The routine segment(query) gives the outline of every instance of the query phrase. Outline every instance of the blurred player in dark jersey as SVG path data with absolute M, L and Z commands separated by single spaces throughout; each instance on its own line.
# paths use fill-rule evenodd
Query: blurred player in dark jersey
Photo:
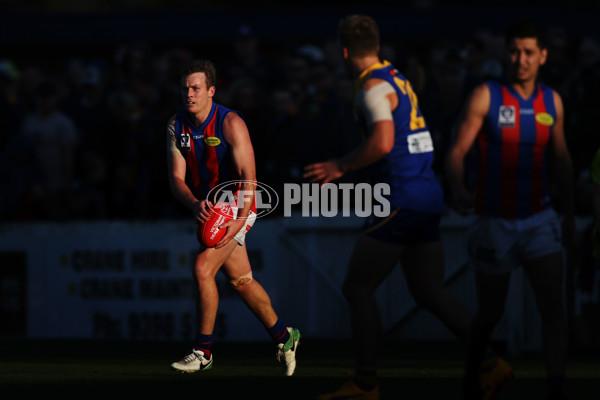
M 531 285 L 542 320 L 542 331 L 549 399 L 565 399 L 564 386 L 567 357 L 567 335 L 563 293 L 563 242 L 568 243 L 574 232 L 572 166 L 563 131 L 564 114 L 562 101 L 558 93 L 537 81 L 539 68 L 546 62 L 547 52 L 541 30 L 530 22 L 514 23 L 507 33 L 508 73 L 503 80 L 486 82 L 474 90 L 459 122 L 456 138 L 447 159 L 447 174 L 454 196 L 456 209 L 463 214 L 473 212 L 479 217 L 470 229 L 469 250 L 471 261 L 475 268 L 478 293 L 478 307 L 473 324 L 466 366 L 465 387 L 467 399 L 482 399 L 479 382 L 488 378 L 480 373 L 479 366 L 484 357 L 485 347 L 495 326 L 503 315 L 511 269 L 522 265 Z M 466 186 L 464 158 L 473 146 L 477 149 L 478 173 L 474 190 Z M 553 207 L 550 196 L 550 165 L 554 166 L 556 182 L 564 215 L 562 222 Z
M 381 324 L 374 293 L 378 286 L 400 262 L 410 290 L 417 303 L 434 314 L 459 338 L 466 342 L 472 314 L 461 302 L 444 290 L 444 258 L 439 229 L 440 217 L 445 208 L 442 190 L 432 168 L 433 154 L 432 139 L 411 85 L 393 65 L 379 58 L 379 28 L 372 18 L 360 14 L 341 19 L 338 32 L 343 55 L 349 73 L 356 78 L 355 111 L 357 122 L 364 135 L 364 141 L 355 151 L 341 158 L 313 164 L 306 167 L 304 176 L 314 182 L 327 183 L 339 178 L 347 172 L 361 168 L 369 168 L 373 183 L 387 183 L 391 189 L 388 198 L 391 207 L 389 216 L 368 218 L 354 249 L 342 290 L 349 305 L 352 336 L 356 342 L 353 352 L 357 357 L 357 366 L 354 379 L 344 384 L 339 390 L 317 397 L 322 400 L 348 398 L 365 400 L 380 398 L 376 374 L 378 344 L 381 334 Z

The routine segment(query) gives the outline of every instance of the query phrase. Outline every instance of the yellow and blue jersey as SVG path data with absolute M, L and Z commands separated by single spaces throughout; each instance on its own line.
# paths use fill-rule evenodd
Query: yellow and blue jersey
M 404 76 L 388 62 L 384 61 L 376 64 L 363 71 L 356 82 L 355 91 L 358 92 L 366 80 L 373 78 L 381 79 L 390 83 L 398 96 L 399 104 L 392 112 L 395 131 L 394 145 L 391 152 L 375 163 L 370 167 L 372 180 L 376 183 L 387 183 L 390 187 L 390 193 L 387 197 L 392 208 L 401 208 L 430 213 L 441 213 L 444 208 L 444 202 L 442 189 L 432 168 L 433 156 L 433 143 L 424 118 L 419 110 L 417 97 L 408 81 Z M 356 105 L 355 114 L 359 127 L 365 134 L 369 131 L 365 117 L 361 113 L 360 106 Z

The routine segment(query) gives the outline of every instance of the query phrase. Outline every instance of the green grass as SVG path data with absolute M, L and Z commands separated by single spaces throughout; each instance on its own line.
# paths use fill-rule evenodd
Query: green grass
M 351 344 L 316 341 L 305 338 L 298 351 L 298 366 L 296 375 L 289 378 L 280 376 L 273 345 L 269 343 L 218 343 L 213 346 L 215 361 L 213 370 L 202 374 L 184 374 L 170 370 L 169 364 L 184 355 L 189 349 L 186 343 L 85 341 L 46 340 L 42 341 L 0 341 L 0 396 L 4 399 L 35 399 L 51 397 L 119 399 L 132 396 L 137 399 L 171 398 L 210 399 L 312 399 L 318 394 L 330 391 L 351 377 L 354 363 Z M 461 399 L 461 382 L 463 349 L 455 343 L 403 342 L 386 344 L 381 360 L 379 374 L 383 399 L 448 400 Z M 514 368 L 517 378 L 499 393 L 497 400 L 544 399 L 544 371 L 539 354 L 528 354 L 515 358 L 505 357 Z M 571 400 L 588 400 L 600 398 L 600 358 L 578 356 L 571 358 L 568 372 Z

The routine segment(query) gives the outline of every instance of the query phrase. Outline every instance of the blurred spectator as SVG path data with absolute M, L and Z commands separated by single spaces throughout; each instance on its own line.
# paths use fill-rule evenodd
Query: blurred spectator
M 470 77 L 474 77 L 475 81 L 469 86 L 469 90 L 486 80 L 486 76 L 489 72 L 489 65 L 502 65 L 504 58 L 504 39 L 502 35 L 486 28 L 475 31 L 472 37 L 465 46 L 468 56 L 468 73 Z M 497 71 L 491 71 L 493 75 L 497 75 Z
M 273 89 L 270 93 L 267 107 L 270 116 L 263 144 L 263 149 L 259 150 L 259 155 L 264 163 L 265 178 L 269 184 L 273 185 L 276 190 L 281 191 L 285 182 L 299 182 L 302 164 L 298 162 L 298 145 L 297 140 L 302 140 L 305 130 L 302 125 L 299 105 L 291 88 L 284 86 Z
M 336 77 L 345 77 L 345 68 L 343 62 L 342 52 L 337 41 L 338 40 L 328 39 L 323 42 L 322 47 L 324 61 Z
M 58 109 L 59 97 L 59 88 L 56 83 L 48 80 L 37 86 L 35 98 L 36 110 L 26 116 L 23 124 L 22 133 L 26 142 L 32 146 L 35 163 L 35 180 L 33 188 L 33 209 L 34 217 L 38 219 L 49 219 L 62 220 L 70 218 L 70 197 L 73 181 L 75 162 L 75 153 L 79 138 L 72 120 Z
M 74 57 L 67 60 L 65 67 L 66 74 L 64 83 L 68 91 L 71 95 L 75 96 L 81 92 L 82 86 L 82 79 L 84 75 L 85 67 L 85 63 L 83 59 Z
M 131 89 L 113 91 L 109 96 L 110 117 L 109 136 L 109 141 L 112 147 L 108 157 L 110 189 L 108 201 L 110 217 L 121 219 L 135 219 L 140 217 L 141 208 L 147 205 L 148 200 L 147 196 L 146 177 L 142 175 L 146 166 L 147 154 L 144 154 L 144 150 L 148 144 L 150 126 L 142 102 Z
M 323 157 L 318 154 L 344 154 L 361 140 L 353 122 L 352 105 L 352 85 L 345 77 L 340 48 L 335 38 L 322 38 L 320 42 L 305 42 L 300 38 L 280 37 L 242 22 L 230 36 L 219 40 L 172 44 L 130 40 L 111 49 L 88 47 L 84 56 L 69 54 L 47 62 L 15 58 L 0 60 L 0 172 L 10 168 L 0 184 L 0 214 L 6 218 L 26 217 L 20 210 L 32 210 L 23 196 L 32 178 L 37 178 L 37 169 L 32 170 L 31 160 L 38 158 L 35 142 L 27 142 L 21 128 L 26 116 L 37 114 L 35 99 L 40 83 L 49 79 L 58 82 L 59 108 L 72 122 L 78 135 L 78 146 L 71 172 L 71 218 L 116 218 L 129 219 L 178 218 L 180 207 L 163 189 L 166 171 L 162 142 L 164 138 L 163 120 L 169 120 L 180 97 L 179 66 L 197 56 L 210 55 L 220 67 L 218 98 L 222 98 L 243 114 L 255 145 L 258 179 L 274 186 L 301 180 L 299 173 L 306 163 Z M 436 160 L 443 158 L 454 123 L 465 94 L 482 81 L 502 75 L 504 40 L 492 27 L 482 27 L 465 36 L 422 37 L 417 41 L 400 39 L 381 45 L 381 57 L 395 63 L 412 84 L 435 140 Z M 548 26 L 547 34 L 550 57 L 541 72 L 543 80 L 560 88 L 566 108 L 566 131 L 577 174 L 583 172 L 591 160 L 594 148 L 600 145 L 600 136 L 595 130 L 595 113 L 600 105 L 600 47 L 595 37 L 576 38 L 565 28 Z M 20 166 L 18 174 L 12 171 L 14 165 Z M 362 179 L 348 175 L 345 179 Z M 45 210 L 45 218 L 53 218 Z
M 67 78 L 70 88 L 69 96 L 62 102 L 62 110 L 71 118 L 80 136 L 78 153 L 76 153 L 74 182 L 72 197 L 73 205 L 72 218 L 87 219 L 108 218 L 108 212 L 106 196 L 108 186 L 108 154 L 111 150 L 109 138 L 109 112 L 106 96 L 106 81 L 105 72 L 100 65 L 93 63 L 86 66 L 82 63 L 71 61 L 69 70 L 71 73 Z M 77 68 L 81 63 L 81 71 Z
M 499 61 L 495 60 L 487 60 L 482 64 L 478 75 L 479 81 L 485 81 L 493 79 L 497 79 L 501 78 L 504 73 L 504 69 L 502 65 Z
M 279 82 L 280 86 L 285 86 L 293 92 L 294 102 L 296 104 L 298 113 L 306 107 L 310 86 L 309 77 L 310 71 L 309 58 L 301 53 L 295 48 L 288 48 L 283 50 L 278 61 L 278 68 L 281 74 Z
M 229 88 L 228 99 L 223 102 L 229 104 L 231 108 L 240 112 L 247 125 L 253 145 L 255 154 L 257 174 L 257 179 L 262 182 L 266 177 L 266 172 L 263 167 L 265 162 L 271 155 L 266 151 L 269 145 L 269 140 L 267 130 L 269 116 L 267 106 L 266 108 L 267 96 L 264 87 L 251 78 L 242 78 L 232 82 Z
M 337 129 L 338 117 L 338 100 L 336 90 L 336 76 L 325 61 L 324 52 L 320 46 L 312 45 L 303 45 L 298 50 L 298 54 L 305 58 L 308 63 L 306 78 L 306 99 L 303 111 L 310 126 L 309 130 L 303 138 L 309 143 L 318 143 L 318 146 L 305 146 L 305 153 L 300 156 L 299 163 L 303 166 L 324 158 L 343 154 L 340 150 L 341 138 Z
M 273 67 L 268 59 L 262 52 L 260 39 L 251 26 L 247 24 L 242 24 L 239 27 L 234 38 L 232 48 L 232 55 L 224 60 L 224 67 L 218 69 L 224 71 L 218 75 L 220 91 L 228 91 L 229 87 L 232 83 L 241 79 L 250 79 L 256 82 L 260 85 L 266 88 L 271 84 L 273 76 Z
M 232 82 L 229 91 L 228 99 L 233 109 L 237 110 L 241 112 L 248 126 L 253 139 L 258 135 L 264 135 L 265 126 L 268 115 L 265 111 L 265 91 L 262 86 L 252 79 L 248 78 L 243 78 Z
M 589 165 L 594 155 L 595 150 L 600 147 L 600 133 L 597 128 L 598 114 L 600 107 L 600 67 L 600 43 L 592 37 L 586 37 L 581 40 L 578 49 L 577 65 L 568 77 L 562 90 L 565 98 L 567 139 L 570 151 L 574 154 L 573 161 L 576 176 Z
M 404 75 L 411 84 L 415 92 L 419 98 L 424 97 L 426 98 L 427 77 L 424 65 L 423 65 L 416 54 L 410 54 L 405 57 L 403 66 L 402 70 Z
M 585 169 L 578 182 L 578 192 L 582 194 L 580 201 L 586 201 L 585 209 L 590 211 L 592 219 L 579 236 L 578 247 L 570 256 L 574 266 L 571 271 L 575 276 L 574 314 L 573 318 L 574 332 L 574 346 L 576 351 L 581 351 L 587 354 L 600 354 L 600 208 L 600 149 L 596 150 L 595 156 L 590 164 L 589 169 Z
M 23 104 L 19 89 L 19 83 L 21 74 L 12 60 L 0 60 L 0 153 L 20 128 L 20 125 L 24 115 L 24 111 Z
M 30 187 L 33 177 L 33 153 L 32 146 L 25 141 L 20 133 L 25 111 L 20 89 L 20 82 L 21 74 L 11 60 L 1 60 L 0 65 L 0 177 L 0 220 L 6 220 L 23 218 L 31 219 L 30 206 L 27 217 L 20 212 L 28 197 Z
M 129 87 L 131 79 L 135 78 L 140 73 L 146 69 L 152 64 L 152 51 L 150 43 L 142 41 L 138 41 L 121 45 L 115 50 L 114 59 L 114 78 L 113 87 L 121 89 Z
M 108 132 L 108 121 L 106 117 L 109 113 L 106 96 L 106 84 L 103 71 L 97 65 L 91 65 L 83 69 L 77 86 L 63 102 L 61 108 L 73 121 L 80 135 L 81 148 L 85 154 L 92 153 L 104 157 L 109 149 Z
M 550 27 L 546 33 L 546 39 L 548 51 L 548 56 L 546 64 L 542 70 L 540 79 L 547 85 L 555 87 L 560 87 L 564 79 L 570 72 L 572 68 L 572 58 L 569 51 L 571 46 L 566 30 L 560 27 Z
M 155 80 L 159 93 L 159 102 L 158 106 L 162 115 L 167 115 L 167 121 L 174 112 L 173 105 L 181 101 L 180 84 L 181 66 L 192 60 L 193 56 L 192 52 L 186 48 L 175 48 L 165 50 L 156 57 L 154 65 Z
M 468 66 L 467 58 L 469 53 L 458 43 L 445 44 L 441 43 L 437 46 L 433 47 L 430 56 L 430 75 L 435 92 L 430 94 L 429 101 L 422 111 L 427 117 L 428 125 L 434 144 L 435 151 L 433 167 L 436 174 L 441 174 L 445 157 L 450 144 L 454 124 L 459 115 L 461 106 L 467 95 Z
M 28 101 L 23 102 L 25 113 L 31 113 L 35 111 L 35 103 L 33 100 L 36 96 L 36 91 L 42 82 L 49 78 L 41 65 L 31 64 L 20 69 L 21 75 L 19 82 L 19 91 L 23 100 L 27 99 Z

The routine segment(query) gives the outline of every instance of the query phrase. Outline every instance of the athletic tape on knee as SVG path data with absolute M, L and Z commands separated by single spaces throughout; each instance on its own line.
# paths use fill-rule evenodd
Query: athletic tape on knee
M 250 272 L 246 274 L 235 280 L 231 280 L 230 283 L 233 288 L 237 288 L 244 285 L 249 284 L 253 279 L 252 275 L 252 271 L 250 271 Z

